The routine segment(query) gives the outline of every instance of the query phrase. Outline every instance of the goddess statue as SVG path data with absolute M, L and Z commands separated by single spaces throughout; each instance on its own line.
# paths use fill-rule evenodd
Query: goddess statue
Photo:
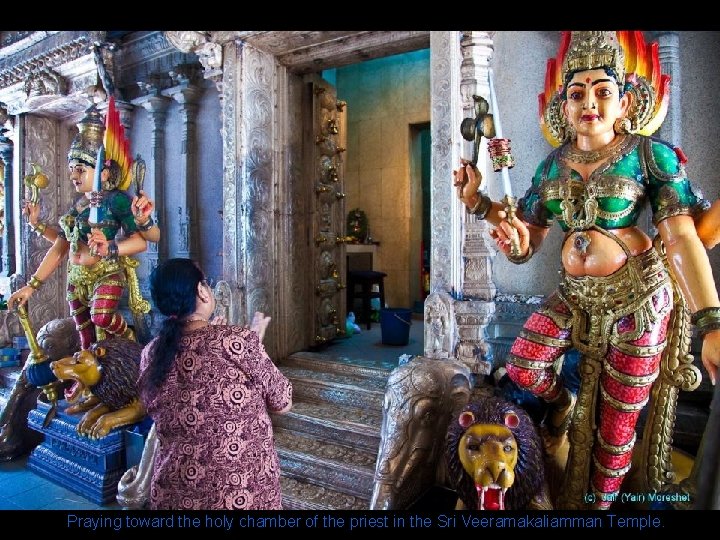
M 132 198 L 127 192 L 133 179 L 133 170 L 128 141 L 111 96 L 106 120 L 93 104 L 78 124 L 79 132 L 72 142 L 68 155 L 69 178 L 80 197 L 60 219 L 58 227 L 39 221 L 40 206 L 37 199 L 26 200 L 23 210 L 32 229 L 52 244 L 34 274 L 25 285 L 10 296 L 7 307 L 22 306 L 67 257 L 68 264 L 67 300 L 79 334 L 82 349 L 88 349 L 90 345 L 110 334 L 135 339 L 134 333 L 118 310 L 118 304 L 125 288 L 129 287 L 131 311 L 148 312 L 149 304 L 141 297 L 135 271 L 138 262 L 130 257 L 146 250 L 147 242 L 159 240 L 159 229 L 150 216 L 154 206 L 141 190 Z M 48 367 L 42 376 L 38 369 L 33 384 L 44 385 L 53 379 Z
M 607 509 L 615 499 L 630 468 L 638 418 L 656 384 L 687 389 L 699 385 L 699 373 L 690 364 L 688 311 L 703 342 L 702 363 L 714 384 L 720 362 L 720 303 L 706 249 L 717 243 L 718 206 L 711 210 L 685 174 L 686 157 L 679 147 L 650 136 L 660 125 L 667 110 L 669 78 L 660 73 L 657 44 L 646 46 L 641 32 L 564 32 L 558 57 L 549 61 L 545 92 L 540 95 L 543 133 L 556 148 L 538 167 L 529 188 L 519 203 L 514 220 L 504 205 L 479 192 L 480 174 L 466 161 L 455 173 L 455 185 L 467 211 L 495 225 L 490 234 L 511 263 L 526 264 L 541 247 L 554 220 L 563 230 L 561 282 L 556 290 L 529 319 L 511 349 L 505 369 L 515 383 L 551 404 L 546 426 L 553 437 L 568 436 L 569 454 L 557 507 Z M 571 346 L 582 354 L 579 368 L 581 381 L 577 396 L 568 391 L 553 365 Z M 652 394 L 657 402 L 647 421 L 663 441 L 668 439 L 666 421 L 674 422 L 674 403 L 661 392 Z M 649 448 L 657 442 L 643 439 L 643 448 L 659 459 L 646 461 L 650 489 L 657 489 L 665 469 L 657 463 L 669 457 L 668 448 Z M 659 234 L 654 241 L 637 225 L 640 212 L 648 202 Z

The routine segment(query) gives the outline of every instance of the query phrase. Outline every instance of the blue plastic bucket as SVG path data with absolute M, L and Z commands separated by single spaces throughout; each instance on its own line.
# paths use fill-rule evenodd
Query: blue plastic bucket
M 412 310 L 403 308 L 386 308 L 381 310 L 380 314 L 381 332 L 381 338 L 382 344 L 403 346 L 408 344 L 409 340 L 409 333 L 411 322 Z

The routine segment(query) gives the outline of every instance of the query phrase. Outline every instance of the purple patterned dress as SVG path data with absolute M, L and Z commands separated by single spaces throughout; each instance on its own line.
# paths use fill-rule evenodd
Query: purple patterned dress
M 155 423 L 159 445 L 155 460 L 150 497 L 150 509 L 281 509 L 280 473 L 278 457 L 274 445 L 272 424 L 268 412 L 282 410 L 291 402 L 292 388 L 290 381 L 273 364 L 255 333 L 244 327 L 210 325 L 187 333 L 180 340 L 180 350 L 166 380 L 160 389 L 141 393 L 141 400 Z M 142 352 L 141 373 L 149 366 L 149 344 Z

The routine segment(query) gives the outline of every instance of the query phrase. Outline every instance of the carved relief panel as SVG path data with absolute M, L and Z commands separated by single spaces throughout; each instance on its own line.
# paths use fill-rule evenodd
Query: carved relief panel
M 320 345 L 334 339 L 343 328 L 342 322 L 345 317 L 344 295 L 340 293 L 345 286 L 345 251 L 343 241 L 344 220 L 343 163 L 343 153 L 345 149 L 345 103 L 338 102 L 335 89 L 325 81 L 319 80 L 312 83 L 312 136 L 314 144 L 310 165 L 314 190 L 312 215 L 313 237 L 313 282 L 315 286 L 315 298 L 313 303 L 314 345 Z

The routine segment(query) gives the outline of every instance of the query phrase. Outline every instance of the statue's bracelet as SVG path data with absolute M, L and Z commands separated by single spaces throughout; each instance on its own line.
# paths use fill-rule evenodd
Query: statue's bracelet
M 35 276 L 37 275 L 32 275 L 28 282 L 27 281 L 27 285 L 36 290 L 38 290 L 42 284 L 44 282 Z
M 151 216 L 145 223 L 141 225 L 136 222 L 137 227 L 139 231 L 144 232 L 146 232 L 150 230 L 154 225 L 154 221 Z
M 33 225 L 31 223 L 31 227 L 34 232 L 41 236 L 44 235 L 45 232 L 47 228 L 47 224 L 43 222 L 38 222 L 37 224 Z
M 534 254 L 534 246 L 532 242 L 529 242 L 528 250 L 526 254 L 521 256 L 514 256 L 510 254 L 506 254 L 509 261 L 515 264 L 523 264 L 530 260 Z
M 490 210 L 492 206 L 492 202 L 490 198 L 486 195 L 482 193 L 478 193 L 478 202 L 471 208 L 467 208 L 467 213 L 475 215 L 479 219 L 485 219 Z
M 108 252 L 104 259 L 117 259 L 119 255 L 119 250 L 117 244 L 114 240 L 112 240 L 108 242 Z
M 701 336 L 703 336 L 708 333 L 716 330 L 720 330 L 720 307 L 709 307 L 698 310 L 698 311 L 691 315 L 691 322 L 695 325 L 698 332 Z

